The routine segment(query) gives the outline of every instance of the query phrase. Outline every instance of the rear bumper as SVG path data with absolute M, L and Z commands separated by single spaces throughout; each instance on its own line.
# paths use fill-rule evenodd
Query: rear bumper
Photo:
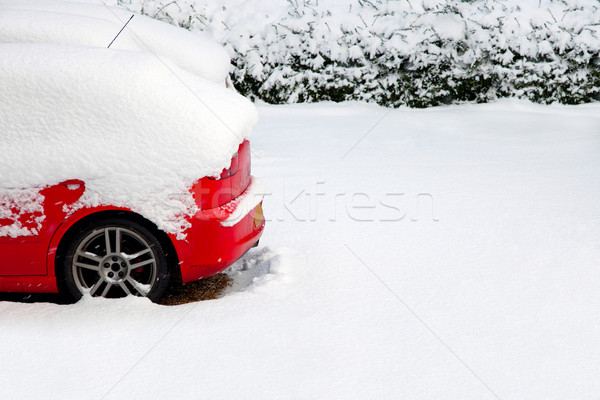
M 182 279 L 184 283 L 208 277 L 223 271 L 236 261 L 249 249 L 257 243 L 264 229 L 265 223 L 262 211 L 262 187 L 259 181 L 254 180 L 244 193 L 229 203 L 217 208 L 202 210 L 189 219 L 191 226 L 186 232 L 186 240 L 173 240 L 179 257 Z

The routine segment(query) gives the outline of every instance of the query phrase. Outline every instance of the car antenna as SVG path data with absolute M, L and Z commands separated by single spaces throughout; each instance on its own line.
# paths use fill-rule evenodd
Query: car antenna
M 111 48 L 110 47 L 118 37 L 128 24 L 133 18 L 134 16 L 134 14 L 132 14 L 128 21 L 125 23 L 121 29 L 113 39 L 107 47 L 107 48 Z

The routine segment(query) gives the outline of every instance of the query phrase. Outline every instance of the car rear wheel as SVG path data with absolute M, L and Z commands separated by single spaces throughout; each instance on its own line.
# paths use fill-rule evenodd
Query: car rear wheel
M 67 251 L 62 268 L 62 288 L 71 299 L 76 301 L 84 294 L 100 297 L 113 298 L 131 295 L 147 297 L 154 301 L 160 298 L 168 285 L 170 273 L 164 251 L 156 237 L 146 228 L 134 222 L 116 219 L 112 219 L 97 223 L 81 231 L 72 241 Z

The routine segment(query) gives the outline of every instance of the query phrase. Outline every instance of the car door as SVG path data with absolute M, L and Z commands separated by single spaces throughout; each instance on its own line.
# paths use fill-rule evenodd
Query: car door
M 30 190 L 10 190 L 0 194 L 0 276 L 39 275 L 46 274 L 45 251 L 42 238 L 39 234 L 43 229 L 45 217 L 43 210 L 43 196 L 38 192 Z

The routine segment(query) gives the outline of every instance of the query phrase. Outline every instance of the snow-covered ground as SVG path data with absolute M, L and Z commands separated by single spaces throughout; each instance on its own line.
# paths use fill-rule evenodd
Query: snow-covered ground
M 234 286 L 220 299 L 173 307 L 159 306 L 137 297 L 118 300 L 86 299 L 74 305 L 0 303 L 0 391 L 2 398 L 111 399 L 221 398 L 228 399 L 320 398 L 327 399 L 591 399 L 600 396 L 600 213 L 600 106 L 537 106 L 522 102 L 504 101 L 496 104 L 456 106 L 423 110 L 391 110 L 361 104 L 259 105 L 261 120 L 253 135 L 253 172 L 263 180 L 269 193 L 263 205 L 269 221 L 260 245 L 233 267 Z

